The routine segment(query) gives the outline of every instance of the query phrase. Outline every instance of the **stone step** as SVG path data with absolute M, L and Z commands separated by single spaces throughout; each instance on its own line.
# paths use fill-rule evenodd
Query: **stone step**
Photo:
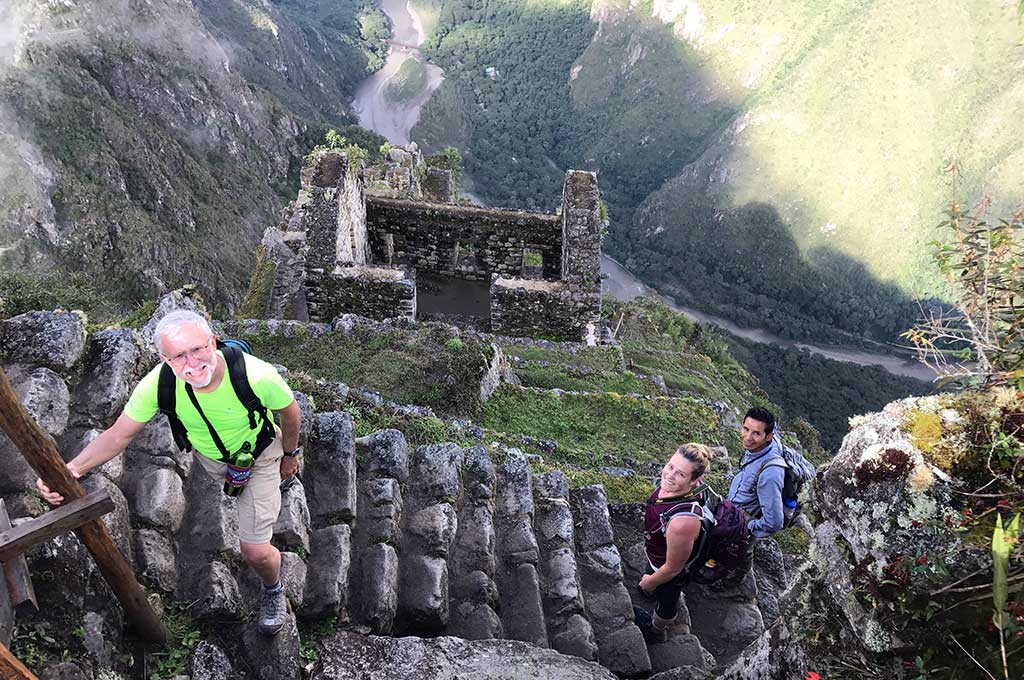
M 570 502 L 576 522 L 575 542 L 587 617 L 593 627 L 598 646 L 600 663 L 617 674 L 627 676 L 639 675 L 650 671 L 651 663 L 642 634 L 635 624 L 630 596 L 623 583 L 622 561 L 615 543 L 609 516 L 607 500 L 603 487 L 598 484 L 571 490 Z
M 496 610 L 498 606 L 498 591 L 494 579 L 496 566 L 494 514 L 496 473 L 488 451 L 482 445 L 465 450 L 462 468 L 463 496 L 457 519 L 457 529 L 448 564 L 449 574 L 450 619 L 447 632 L 451 635 L 468 639 L 504 638 L 504 628 Z
M 507 638 L 531 643 L 541 647 L 549 647 L 547 629 L 540 590 L 540 579 L 537 567 L 539 560 L 539 549 L 533 529 L 534 507 L 530 468 L 525 456 L 513 449 L 498 470 L 495 518 L 495 528 L 497 543 L 495 580 L 498 586 L 501 618 Z
M 402 551 L 399 564 L 398 614 L 395 629 L 400 634 L 434 635 L 443 633 L 449 622 L 449 584 L 448 561 L 457 526 L 457 504 L 463 492 L 460 471 L 464 458 L 464 451 L 456 445 L 450 443 L 418 447 L 411 461 L 409 481 L 404 491 L 404 510 L 402 520 Z
M 563 472 L 548 472 L 533 476 L 533 487 L 535 510 L 534 527 L 538 542 L 542 597 L 551 645 L 557 651 L 596 661 L 597 649 L 592 628 L 586 616 L 575 553 L 574 524 L 568 500 L 569 494 L 568 480 Z
M 408 477 L 408 446 L 403 434 L 396 430 L 384 430 L 356 440 L 357 476 L 358 481 L 357 510 L 353 536 L 354 553 L 350 586 L 351 614 L 355 622 L 367 626 L 376 634 L 391 634 L 398 605 L 399 549 L 401 545 L 402 484 Z

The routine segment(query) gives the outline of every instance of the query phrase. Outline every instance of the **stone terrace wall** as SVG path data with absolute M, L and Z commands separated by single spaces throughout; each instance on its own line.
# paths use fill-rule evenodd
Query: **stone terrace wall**
M 327 272 L 333 271 L 336 263 L 351 263 L 364 264 L 369 261 L 369 250 L 367 242 L 363 182 L 358 172 L 351 171 L 347 155 L 334 151 L 321 152 L 317 161 L 303 172 L 300 200 L 304 214 L 306 233 L 306 266 L 308 270 Z
M 560 276 L 563 256 L 562 219 L 554 215 L 477 208 L 366 196 L 366 218 L 373 261 L 420 268 L 455 277 L 487 281 L 493 273 L 505 277 L 516 277 L 522 273 L 524 249 L 540 252 L 543 261 L 543 277 L 554 280 Z
M 512 333 L 532 336 L 561 337 L 577 340 L 582 337 L 587 325 L 598 319 L 600 312 L 600 291 L 581 289 L 557 282 L 496 278 L 492 283 L 490 291 L 491 317 L 491 330 L 496 333 Z
M 357 265 L 338 268 L 333 274 L 316 273 L 307 278 L 307 301 L 310 319 L 314 321 L 328 321 L 347 313 L 378 319 L 397 317 L 403 317 L 414 320 L 416 315 L 416 287 L 415 270 L 405 270 L 396 268 Z

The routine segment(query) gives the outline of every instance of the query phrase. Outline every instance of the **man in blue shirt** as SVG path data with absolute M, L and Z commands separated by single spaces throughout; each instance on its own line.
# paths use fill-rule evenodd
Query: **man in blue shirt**
M 739 581 L 749 570 L 752 562 L 753 548 L 757 539 L 764 539 L 783 528 L 784 514 L 782 494 L 785 476 L 785 462 L 782 456 L 781 442 L 776 440 L 775 417 L 770 411 L 762 407 L 754 407 L 747 411 L 741 426 L 741 439 L 744 449 L 739 469 L 731 482 L 728 498 L 743 509 L 751 517 L 747 525 L 754 540 L 750 540 L 745 563 L 734 572 L 730 580 Z

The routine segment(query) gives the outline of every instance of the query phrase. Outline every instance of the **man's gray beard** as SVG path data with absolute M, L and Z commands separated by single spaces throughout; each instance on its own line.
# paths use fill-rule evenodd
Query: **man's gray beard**
M 211 362 L 197 366 L 197 369 L 201 368 L 208 367 L 206 380 L 201 381 L 197 381 L 185 376 L 184 371 L 180 372 L 172 368 L 176 376 L 195 388 L 202 389 L 209 385 L 212 379 L 216 369 L 218 358 L 215 353 Z

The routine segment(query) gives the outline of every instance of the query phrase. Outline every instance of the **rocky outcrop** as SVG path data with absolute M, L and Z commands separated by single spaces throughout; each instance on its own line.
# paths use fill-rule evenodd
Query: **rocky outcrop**
M 321 660 L 311 676 L 313 680 L 493 680 L 513 678 L 524 680 L 545 680 L 549 678 L 564 680 L 613 680 L 616 676 L 595 663 L 537 648 L 526 643 L 507 640 L 470 641 L 449 637 L 429 639 L 408 638 L 366 637 L 353 633 L 341 633 L 324 641 Z

